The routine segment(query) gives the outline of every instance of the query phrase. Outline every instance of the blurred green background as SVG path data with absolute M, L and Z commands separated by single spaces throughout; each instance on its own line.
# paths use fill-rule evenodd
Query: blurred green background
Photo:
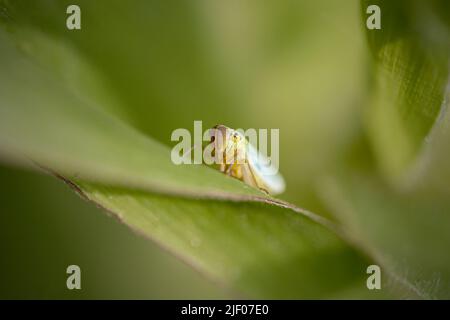
M 0 0 L 0 24 L 22 52 L 66 86 L 117 118 L 164 145 L 171 146 L 170 135 L 175 128 L 193 129 L 193 120 L 202 120 L 204 129 L 220 123 L 233 128 L 280 128 L 280 171 L 285 176 L 287 189 L 281 198 L 341 223 L 356 241 L 376 258 L 381 251 L 400 273 L 408 265 L 407 275 L 426 297 L 450 297 L 448 258 L 440 258 L 449 242 L 444 233 L 449 227 L 447 192 L 448 182 L 442 184 L 431 177 L 431 186 L 419 191 L 413 183 L 403 181 L 410 161 L 414 162 L 439 113 L 448 74 L 448 17 L 434 17 L 445 2 L 435 1 L 429 6 L 420 1 L 388 3 L 376 1 L 385 11 L 386 31 L 380 32 L 381 39 L 366 39 L 364 1 L 318 0 L 314 1 L 284 0 L 266 2 L 246 0 L 212 1 L 208 0 L 122 1 L 18 1 Z M 220 298 L 241 297 L 241 293 L 209 279 L 143 237 L 136 234 L 79 197 L 62 182 L 42 173 L 17 168 L 6 158 L 1 170 L 0 243 L 2 258 L 0 266 L 0 298 Z M 70 264 L 79 264 L 82 270 L 82 291 L 68 291 L 65 286 L 65 268 Z M 73 31 L 66 29 L 66 9 L 69 4 L 79 4 L 82 14 L 82 29 Z M 386 55 L 406 64 L 404 68 L 382 70 Z M 405 58 L 396 40 L 406 34 L 406 52 L 423 52 Z M 397 86 L 419 93 L 408 96 L 384 93 Z M 420 203 L 410 208 L 404 203 L 412 196 Z M 402 100 L 413 107 L 392 111 Z M 409 65 L 414 65 L 412 76 L 418 83 L 408 82 Z M 405 223 L 414 210 L 418 210 L 418 219 Z M 422 218 L 430 224 L 426 233 L 418 227 L 424 225 Z M 424 244 L 423 239 L 434 233 L 437 237 Z M 417 18 L 417 12 L 427 12 L 428 18 Z M 398 243 L 423 244 L 423 248 L 415 245 L 394 246 Z M 425 256 L 432 246 L 436 255 Z M 419 109 L 427 103 L 428 113 Z M 338 297 L 355 297 L 352 292 Z M 389 52 L 386 43 L 395 45 Z M 422 87 L 431 81 L 436 86 Z M 12 106 L 3 105 L 4 113 Z M 391 30 L 401 30 L 399 37 Z M 423 261 L 434 261 L 424 266 Z

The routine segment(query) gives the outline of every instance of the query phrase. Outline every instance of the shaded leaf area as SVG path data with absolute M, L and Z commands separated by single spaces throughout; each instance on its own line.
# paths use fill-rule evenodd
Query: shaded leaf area
M 183 199 L 82 182 L 77 182 L 76 185 L 82 195 L 114 214 L 118 219 L 138 232 L 150 237 L 194 267 L 219 281 L 239 289 L 247 297 L 296 298 L 335 297 L 356 297 L 379 298 L 386 297 L 393 293 L 390 288 L 380 292 L 369 291 L 366 287 L 366 269 L 368 261 L 328 230 L 307 218 L 285 209 L 258 203 L 238 203 L 215 201 L 204 201 Z
M 440 114 L 444 112 L 444 98 L 449 76 L 450 42 L 450 5 L 448 1 L 423 1 L 419 0 L 409 1 L 369 1 L 361 0 L 364 23 L 368 16 L 365 9 L 370 5 L 378 5 L 381 10 L 381 30 L 367 30 L 369 43 L 374 59 L 374 68 L 375 72 L 373 98 L 367 116 L 370 138 L 383 173 L 392 181 L 397 182 L 403 178 L 414 164 L 421 151 L 432 128 L 437 123 Z
M 382 265 L 385 271 L 390 270 L 397 281 L 407 286 L 421 298 L 430 299 L 448 299 L 450 295 L 450 258 L 448 254 L 448 248 L 450 243 L 448 201 L 435 195 L 413 194 L 403 194 L 393 191 L 377 177 L 367 173 L 349 173 L 344 177 L 334 178 L 326 181 L 323 185 L 323 194 L 334 211 L 348 234 L 369 251 Z
M 66 181 L 76 181 L 80 186 L 83 194 L 118 217 L 126 224 L 153 239 L 203 272 L 253 297 L 324 297 L 328 296 L 359 297 L 367 295 L 376 298 L 390 293 L 370 293 L 365 286 L 367 259 L 325 227 L 311 220 L 312 214 L 307 217 L 291 210 L 263 204 L 218 202 L 205 200 L 176 199 L 173 195 L 240 200 L 269 200 L 265 195 L 215 171 L 202 166 L 176 166 L 171 163 L 168 149 L 109 115 L 99 104 L 103 100 L 88 94 L 84 97 L 81 91 L 73 91 L 66 84 L 22 54 L 20 49 L 27 45 L 21 42 L 18 49 L 10 40 L 9 36 L 2 32 L 0 36 L 1 67 L 0 82 L 0 149 L 4 159 L 23 159 L 22 155 L 43 167 L 64 176 Z M 155 194 L 134 190 L 135 188 L 159 193 Z

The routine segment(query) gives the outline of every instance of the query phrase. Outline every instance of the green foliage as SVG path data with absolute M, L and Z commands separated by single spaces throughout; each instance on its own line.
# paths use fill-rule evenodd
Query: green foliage
M 164 1 L 134 1 L 132 11 L 125 9 L 131 4 L 119 1 L 80 1 L 83 17 L 82 31 L 65 30 L 65 2 L 0 0 L 0 154 L 7 163 L 42 169 L 61 178 L 82 196 L 108 212 L 135 231 L 151 239 L 204 274 L 248 297 L 279 298 L 448 298 L 450 290 L 450 262 L 445 253 L 450 240 L 447 235 L 448 183 L 450 175 L 448 156 L 448 103 L 449 21 L 447 5 L 441 1 L 375 1 L 382 9 L 382 30 L 367 30 L 373 64 L 366 71 L 362 35 L 368 2 L 362 0 L 363 20 L 358 17 L 356 3 L 328 2 L 310 5 L 287 1 L 265 6 L 250 1 L 225 3 Z M 206 125 L 221 123 L 234 127 L 280 127 L 282 134 L 282 171 L 287 177 L 288 191 L 284 198 L 302 207 L 274 198 L 204 166 L 175 166 L 170 160 L 169 136 L 174 127 L 192 127 L 192 121 L 202 119 Z M 383 291 L 366 290 L 366 267 L 375 262 L 383 269 Z M 372 72 L 372 81 L 364 89 L 366 72 Z M 325 7 L 334 13 L 332 17 L 319 15 Z
M 60 84 L 14 49 L 4 35 L 2 41 L 2 69 L 14 77 L 2 77 L 1 89 L 2 104 L 15 107 L 2 109 L 1 144 L 5 156 L 14 157 L 17 153 L 25 155 L 44 168 L 61 175 L 84 196 L 113 213 L 129 226 L 156 241 L 207 274 L 254 296 L 269 297 L 324 297 L 355 288 L 362 290 L 365 285 L 364 276 L 365 260 L 330 231 L 317 223 L 325 220 L 299 208 L 285 209 L 268 204 L 234 203 L 203 200 L 186 200 L 172 196 L 225 199 L 244 201 L 261 201 L 286 206 L 278 200 L 273 200 L 262 193 L 211 169 L 200 166 L 174 166 L 167 148 L 121 123 L 98 108 L 89 106 L 89 98 L 84 99 Z M 82 181 L 96 181 L 123 187 L 108 187 Z M 18 89 L 27 82 L 27 95 L 18 94 Z M 333 260 L 334 268 L 324 273 Z M 154 194 L 152 192 L 167 194 L 172 197 Z
M 368 37 L 374 60 L 374 88 L 370 108 L 367 113 L 368 135 L 375 154 L 375 164 L 360 164 L 347 168 L 340 174 L 324 182 L 321 192 L 347 231 L 393 272 L 395 278 L 404 283 L 421 298 L 450 298 L 450 261 L 446 253 L 450 241 L 447 230 L 450 222 L 448 218 L 448 159 L 449 152 L 448 117 L 450 42 L 449 13 L 448 1 L 376 1 L 369 4 L 379 4 L 382 12 L 382 31 L 368 30 Z M 352 154 L 364 151 L 368 149 L 355 149 Z M 363 1 L 363 9 L 369 2 Z
M 432 129 L 446 111 L 446 92 L 449 76 L 450 38 L 450 26 L 448 15 L 450 7 L 447 1 L 362 1 L 363 10 L 371 4 L 379 4 L 382 14 L 382 30 L 366 30 L 374 62 L 375 79 L 371 90 L 373 95 L 371 108 L 366 116 L 372 143 L 383 172 L 393 181 L 405 179 L 423 149 Z

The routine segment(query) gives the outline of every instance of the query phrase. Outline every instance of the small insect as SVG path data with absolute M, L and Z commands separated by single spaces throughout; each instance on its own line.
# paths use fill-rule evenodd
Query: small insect
M 222 125 L 216 125 L 210 131 L 210 139 L 214 146 L 213 152 L 221 157 L 223 157 L 220 162 L 220 171 L 240 180 L 249 185 L 272 195 L 282 193 L 285 188 L 285 183 L 283 177 L 278 173 L 274 173 L 273 167 L 271 167 L 269 160 L 263 155 L 246 139 L 244 135 L 237 131 Z

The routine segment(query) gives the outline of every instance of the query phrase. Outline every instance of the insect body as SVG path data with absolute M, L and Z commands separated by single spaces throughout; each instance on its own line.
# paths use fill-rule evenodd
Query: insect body
M 283 192 L 285 188 L 285 183 L 283 177 L 278 173 L 273 171 L 273 167 L 269 164 L 269 160 L 263 155 L 251 144 L 247 140 L 244 135 L 237 131 L 222 125 L 217 125 L 210 130 L 211 143 L 214 143 L 214 152 L 216 157 L 219 157 L 220 171 L 230 175 L 244 182 L 249 185 L 264 191 L 270 194 L 278 194 Z

